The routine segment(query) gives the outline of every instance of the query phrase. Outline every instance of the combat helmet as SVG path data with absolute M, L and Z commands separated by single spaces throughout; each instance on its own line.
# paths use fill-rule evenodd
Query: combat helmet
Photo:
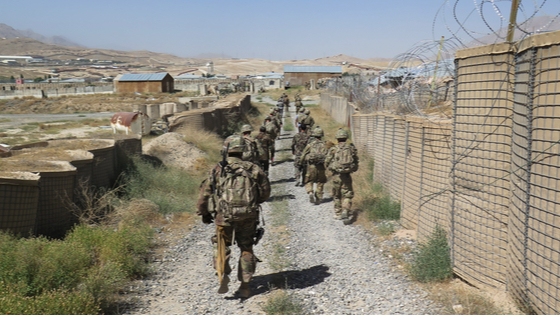
M 344 129 L 340 128 L 336 133 L 335 138 L 338 139 L 348 139 L 349 136 L 347 131 Z
M 244 124 L 241 129 L 242 134 L 243 133 L 247 132 L 251 132 L 253 131 L 253 127 L 252 126 L 248 124 Z
M 324 133 L 322 129 L 318 126 L 312 131 L 311 136 L 316 137 L 323 137 L 324 135 Z
M 304 114 L 309 115 L 310 113 L 309 109 L 305 109 Z
M 304 113 L 306 109 L 302 107 L 300 110 L 300 113 Z
M 245 142 L 242 137 L 242 136 L 236 134 L 230 136 L 225 140 L 224 147 L 227 147 L 228 151 L 226 152 L 231 153 L 243 153 L 245 148 Z

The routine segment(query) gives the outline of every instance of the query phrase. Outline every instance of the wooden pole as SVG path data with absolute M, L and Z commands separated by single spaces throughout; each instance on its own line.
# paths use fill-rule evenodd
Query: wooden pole
M 519 0 L 512 0 L 512 3 L 510 15 L 510 19 L 508 27 L 508 32 L 506 41 L 508 42 L 512 42 L 513 40 L 514 33 L 515 29 L 517 15 L 519 4 Z

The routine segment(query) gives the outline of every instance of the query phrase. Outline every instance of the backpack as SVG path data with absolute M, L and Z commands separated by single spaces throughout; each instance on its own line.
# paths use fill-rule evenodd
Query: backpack
M 248 167 L 242 163 L 232 163 L 225 166 L 223 176 L 218 177 L 219 179 L 220 194 L 218 197 L 218 202 L 219 208 L 226 222 L 233 222 L 256 216 L 258 211 L 257 200 L 258 188 L 256 182 L 256 175 L 253 174 L 252 167 Z
M 325 161 L 326 154 L 327 152 L 326 147 L 324 142 L 319 140 L 316 140 L 311 143 L 309 152 L 306 157 L 309 164 L 323 164 Z
M 349 173 L 353 172 L 357 170 L 357 165 L 354 159 L 352 147 L 350 144 L 346 143 L 337 148 L 334 155 L 330 169 L 336 172 L 341 173 Z
M 271 138 L 275 139 L 277 136 L 277 128 L 274 122 L 271 121 L 267 123 L 265 127 L 266 128 L 266 132 L 271 136 Z

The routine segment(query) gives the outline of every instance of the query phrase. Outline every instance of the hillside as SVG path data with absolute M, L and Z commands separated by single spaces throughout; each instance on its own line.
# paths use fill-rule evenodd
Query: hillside
M 52 44 L 62 46 L 82 46 L 61 36 L 53 36 L 49 37 L 36 33 L 31 30 L 17 30 L 6 24 L 0 23 L 0 38 L 10 39 L 13 38 L 29 38 L 37 40 L 47 44 Z

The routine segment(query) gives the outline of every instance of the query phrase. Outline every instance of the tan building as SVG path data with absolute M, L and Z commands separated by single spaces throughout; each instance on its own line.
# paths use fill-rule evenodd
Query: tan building
M 342 66 L 306 66 L 288 65 L 284 65 L 284 81 L 286 86 L 303 86 L 312 80 L 316 86 L 318 80 L 324 78 L 340 77 L 342 74 Z
M 169 73 L 128 73 L 116 77 L 114 80 L 114 85 L 116 93 L 125 92 L 149 93 L 160 92 L 174 92 L 174 79 Z

